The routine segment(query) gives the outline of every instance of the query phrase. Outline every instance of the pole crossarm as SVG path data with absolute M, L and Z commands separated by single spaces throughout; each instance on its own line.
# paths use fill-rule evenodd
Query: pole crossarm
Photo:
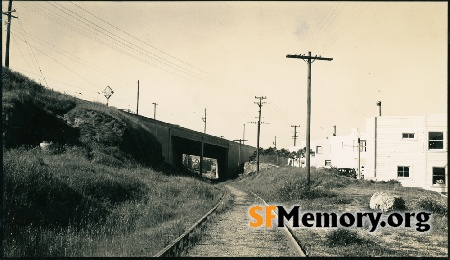
M 315 55 L 317 56 L 313 56 L 303 55 L 304 54 L 298 55 L 296 54 L 292 55 L 288 54 L 287 56 L 286 54 L 286 58 L 296 58 L 300 59 L 317 60 L 315 59 L 320 60 L 324 60 L 331 61 L 334 59 L 332 58 L 327 58 L 319 56 Z

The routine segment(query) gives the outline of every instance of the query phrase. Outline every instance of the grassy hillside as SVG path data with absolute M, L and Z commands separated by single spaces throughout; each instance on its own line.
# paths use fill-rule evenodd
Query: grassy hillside
M 370 199 L 373 194 L 380 191 L 392 193 L 401 196 L 405 201 L 406 211 L 426 211 L 432 213 L 432 230 L 425 234 L 418 232 L 414 229 L 388 228 L 371 233 L 366 229 L 344 229 L 306 228 L 294 229 L 296 235 L 310 256 L 425 256 L 444 257 L 448 255 L 448 211 L 447 198 L 442 197 L 437 193 L 418 188 L 402 187 L 400 183 L 393 180 L 386 182 L 377 182 L 366 180 L 357 180 L 352 178 L 341 176 L 333 169 L 311 169 L 311 187 L 309 191 L 306 186 L 306 169 L 285 167 L 262 171 L 258 174 L 248 175 L 234 182 L 238 186 L 248 189 L 259 195 L 270 204 L 290 206 L 299 204 L 302 211 L 339 212 L 365 212 L 370 211 L 369 206 Z
M 161 153 L 161 146 L 148 129 L 136 119 L 121 111 L 114 108 L 107 107 L 103 104 L 84 101 L 61 93 L 46 89 L 40 85 L 19 74 L 3 68 L 2 73 L 2 99 L 3 147 L 8 148 L 23 146 L 38 146 L 41 141 L 51 141 L 57 144 L 73 144 L 85 147 L 94 161 L 110 165 L 122 165 L 128 158 L 148 166 L 155 166 L 163 164 Z M 105 154 L 108 154 L 108 158 L 104 158 Z
M 177 170 L 163 164 L 160 145 L 146 127 L 137 120 L 118 110 L 101 104 L 87 102 L 47 89 L 19 74 L 3 68 L 2 74 L 3 158 L 3 251 L 5 256 L 152 256 L 183 232 L 218 202 L 222 191 L 193 177 L 181 176 Z M 54 142 L 56 148 L 46 151 L 39 149 L 39 143 L 45 140 Z

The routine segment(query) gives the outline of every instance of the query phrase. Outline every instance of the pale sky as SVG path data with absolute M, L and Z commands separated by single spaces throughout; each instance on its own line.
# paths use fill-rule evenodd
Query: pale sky
M 300 59 L 287 59 L 286 54 L 311 54 L 334 59 L 330 61 L 315 60 L 312 64 L 312 96 L 311 139 L 322 139 L 332 134 L 334 124 L 338 135 L 350 134 L 352 126 L 364 131 L 366 118 L 376 116 L 376 101 L 382 101 L 382 114 L 388 116 L 412 116 L 447 113 L 448 25 L 447 2 L 144 2 L 35 2 L 13 1 L 13 8 L 18 19 L 13 19 L 11 29 L 10 68 L 26 75 L 48 87 L 83 99 L 107 103 L 102 91 L 109 85 L 114 92 L 109 101 L 110 106 L 136 111 L 138 79 L 140 83 L 139 115 L 153 118 L 156 102 L 156 119 L 202 132 L 204 128 L 203 118 L 205 107 L 207 111 L 206 133 L 231 140 L 244 138 L 244 123 L 246 144 L 256 146 L 257 125 L 249 122 L 257 122 L 258 111 L 255 96 L 265 96 L 262 113 L 261 133 L 260 146 L 264 148 L 272 146 L 276 136 L 277 148 L 288 148 L 293 145 L 293 125 L 299 125 L 297 143 L 305 139 L 306 121 L 307 63 Z M 4 65 L 6 26 L 2 23 L 2 64 Z M 8 2 L 2 0 L 2 12 L 7 10 Z

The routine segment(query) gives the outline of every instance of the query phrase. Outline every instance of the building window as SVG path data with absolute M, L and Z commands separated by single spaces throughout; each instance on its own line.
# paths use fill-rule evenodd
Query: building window
M 429 132 L 429 140 L 428 138 L 429 145 L 429 149 L 443 149 L 444 137 L 444 136 L 443 132 Z
M 432 178 L 433 184 L 444 184 L 445 186 L 445 168 L 441 167 L 433 167 L 433 176 Z
M 414 139 L 415 137 L 415 133 L 402 133 L 402 139 Z
M 398 166 L 398 171 L 397 169 L 398 175 L 398 177 L 409 177 L 409 168 L 411 167 L 407 166 Z
M 325 166 L 331 166 L 331 160 L 325 160 Z
M 322 146 L 316 146 L 316 153 L 318 154 L 322 154 Z

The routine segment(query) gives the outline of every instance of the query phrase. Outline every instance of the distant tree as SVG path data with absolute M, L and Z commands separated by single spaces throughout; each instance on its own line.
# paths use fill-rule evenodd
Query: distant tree
M 281 157 L 288 158 L 292 157 L 291 156 L 291 152 L 289 150 L 282 148 L 283 149 L 277 150 L 277 155 Z

